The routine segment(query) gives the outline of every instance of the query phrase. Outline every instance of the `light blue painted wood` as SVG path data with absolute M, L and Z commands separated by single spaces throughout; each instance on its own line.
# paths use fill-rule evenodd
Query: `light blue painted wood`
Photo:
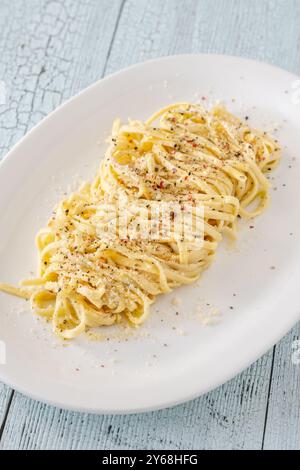
M 86 0 L 82 1 L 64 0 L 57 1 L 35 0 L 0 0 L 0 79 L 6 83 L 7 91 L 6 104 L 2 105 L 0 111 L 0 151 L 2 156 L 34 125 L 62 102 L 102 76 L 121 5 L 123 0 Z
M 173 0 L 161 2 L 160 0 L 127 0 L 120 22 L 107 70 L 109 73 L 134 63 L 168 54 L 193 52 L 230 54 L 244 56 L 272 63 L 300 74 L 300 57 L 299 53 L 300 41 L 300 0 Z
M 278 344 L 276 351 L 270 399 L 268 411 L 268 416 L 264 446 L 265 449 L 300 450 L 300 444 L 300 354 L 296 351 L 299 351 L 300 329 L 300 324 Z
M 9 406 L 10 400 L 12 394 L 12 390 L 7 386 L 1 383 L 0 384 L 0 430 L 4 422 L 5 416 Z
M 118 1 L 84 1 L 50 2 L 33 0 L 25 1 L 1 1 L 0 8 L 0 77 L 5 76 L 10 84 L 8 106 L 4 116 L 0 113 L 0 143 L 2 154 L 31 126 L 61 101 L 106 73 L 115 71 L 132 63 L 163 55 L 186 52 L 213 52 L 247 56 L 273 63 L 295 72 L 300 72 L 300 0 L 164 0 L 126 0 L 124 5 Z M 63 411 L 37 403 L 16 393 L 10 407 L 1 442 L 1 448 L 96 448 L 100 449 L 121 448 L 167 448 L 171 449 L 190 448 L 228 448 L 243 449 L 267 447 L 299 448 L 299 432 L 300 428 L 299 405 L 300 386 L 298 369 L 290 364 L 292 338 L 300 332 L 296 329 L 281 342 L 276 351 L 274 365 L 272 351 L 235 379 L 206 396 L 169 410 L 133 416 L 92 416 Z M 7 387 L 0 391 L 0 403 L 8 403 Z

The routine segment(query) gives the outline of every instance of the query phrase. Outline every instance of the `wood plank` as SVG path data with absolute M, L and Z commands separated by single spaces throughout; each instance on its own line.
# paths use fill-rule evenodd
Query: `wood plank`
M 63 411 L 34 402 L 18 394 L 14 396 L 1 443 L 1 448 L 97 448 L 101 449 L 120 448 L 223 448 L 248 449 L 261 448 L 272 360 L 272 351 L 249 369 L 224 386 L 206 396 L 172 409 L 143 415 L 125 416 L 92 416 Z M 294 44 L 299 43 L 299 2 L 291 0 L 277 2 L 269 0 L 219 0 L 198 2 L 193 0 L 172 1 L 148 0 L 126 0 L 106 69 L 107 73 L 115 71 L 129 64 L 162 55 L 183 52 L 215 52 L 249 56 L 274 63 L 295 71 L 300 69 Z M 86 61 L 86 72 L 92 81 L 101 68 L 97 68 L 98 52 L 94 44 L 96 36 L 102 40 L 103 31 L 100 26 L 97 31 L 87 32 L 93 52 Z M 68 76 L 76 76 L 72 86 L 67 87 L 70 93 L 85 85 L 85 76 L 78 65 L 77 69 L 71 67 Z M 272 391 L 264 443 L 270 446 L 273 440 L 269 437 L 269 421 L 272 414 L 271 402 L 274 395 Z M 70 44 L 67 54 L 63 44 L 59 53 L 77 57 L 78 51 L 74 52 L 74 46 Z M 107 10 L 103 2 L 98 2 L 96 11 L 100 18 Z M 60 92 L 63 81 L 55 83 L 55 93 Z M 279 350 L 276 361 L 288 352 Z M 273 381 L 277 373 L 274 363 Z M 294 387 L 299 386 L 292 378 Z M 74 17 L 70 23 L 73 30 Z M 288 423 L 285 430 L 288 436 Z
M 183 405 L 174 409 L 145 415 L 121 417 L 104 417 L 84 416 L 47 407 L 17 395 L 13 402 L 3 437 L 2 448 L 50 448 L 63 447 L 82 448 L 139 447 L 183 448 L 187 447 L 220 448 L 260 448 L 264 423 L 266 399 L 269 385 L 268 376 L 272 355 L 268 354 L 250 369 L 224 387 L 188 404 Z M 208 47 L 206 32 L 199 33 L 200 27 L 207 18 L 211 20 L 214 13 L 209 2 L 196 2 L 192 1 L 174 2 L 169 0 L 163 3 L 156 1 L 140 1 L 138 9 L 135 2 L 127 1 L 122 14 L 107 66 L 108 73 L 134 62 L 151 57 L 188 50 Z M 208 46 L 219 48 L 220 40 L 217 35 L 217 24 L 214 42 Z M 237 14 L 232 6 L 231 12 L 234 17 L 227 13 L 232 25 Z M 220 13 L 228 9 L 224 2 L 219 2 Z M 190 430 L 190 434 L 183 431 L 182 422 L 186 422 Z M 131 24 L 134 28 L 128 29 Z
M 9 405 L 12 398 L 13 392 L 9 387 L 4 384 L 0 382 L 0 440 L 4 429 L 6 416 L 8 411 Z
M 65 100 L 102 76 L 106 63 L 115 26 L 123 0 L 103 0 L 99 9 L 99 2 L 87 0 L 78 3 L 71 0 L 50 2 L 43 0 L 3 0 L 0 5 L 0 26 L 1 30 L 0 45 L 0 79 L 5 81 L 7 89 L 6 104 L 1 106 L 0 119 L 0 151 L 2 156 L 34 125 Z

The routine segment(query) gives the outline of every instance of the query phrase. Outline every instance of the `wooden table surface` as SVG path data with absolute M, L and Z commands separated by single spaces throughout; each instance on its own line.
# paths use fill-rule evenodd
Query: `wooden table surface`
M 0 80 L 5 82 L 7 90 L 6 103 L 0 105 L 0 150 L 2 156 L 34 125 L 65 100 L 100 78 L 131 64 L 164 55 L 191 52 L 224 53 L 254 58 L 274 64 L 300 75 L 300 0 L 52 0 L 0 0 Z M 291 362 L 293 341 L 300 338 L 299 324 L 275 347 L 248 369 L 220 388 L 191 402 L 168 410 L 128 416 L 97 416 L 66 411 L 35 402 L 0 383 L 0 449 L 241 449 L 300 449 L 300 367 Z

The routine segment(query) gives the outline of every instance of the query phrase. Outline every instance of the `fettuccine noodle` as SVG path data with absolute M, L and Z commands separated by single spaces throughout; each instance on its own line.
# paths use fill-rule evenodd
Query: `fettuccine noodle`
M 224 232 L 234 237 L 237 217 L 252 218 L 264 211 L 269 199 L 269 182 L 265 175 L 277 165 L 280 155 L 278 143 L 262 132 L 253 129 L 220 106 L 208 111 L 196 104 L 177 103 L 161 110 L 145 122 L 131 121 L 122 126 L 118 120 L 114 123 L 109 147 L 95 179 L 82 185 L 80 189 L 58 205 L 46 227 L 39 232 L 36 239 L 39 256 L 39 270 L 36 278 L 22 282 L 20 289 L 0 283 L 0 290 L 29 299 L 34 312 L 52 321 L 54 332 L 65 339 L 72 339 L 90 328 L 117 323 L 125 318 L 137 326 L 146 320 L 150 306 L 158 295 L 169 292 L 177 286 L 194 282 L 210 264 Z M 114 210 L 110 209 L 117 205 L 120 195 L 137 204 L 147 206 L 152 201 L 159 201 L 182 204 L 202 205 L 204 211 L 203 242 L 200 247 L 171 233 L 167 239 L 123 239 L 113 231 Z

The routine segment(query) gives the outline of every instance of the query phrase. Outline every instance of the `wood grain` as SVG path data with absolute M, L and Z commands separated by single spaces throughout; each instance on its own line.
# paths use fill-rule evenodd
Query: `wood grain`
M 300 325 L 298 325 L 278 344 L 276 351 L 270 397 L 268 411 L 268 415 L 264 445 L 264 449 L 289 450 L 300 450 L 300 362 L 299 364 L 300 354 L 296 352 L 296 348 L 300 351 L 299 345 L 300 335 Z
M 295 72 L 300 72 L 300 58 L 299 54 L 300 36 L 299 20 L 300 16 L 300 0 L 179 0 L 166 0 L 162 2 L 158 0 L 127 0 L 114 41 L 114 45 L 107 69 L 109 73 L 134 63 L 165 55 L 183 53 L 217 53 L 243 56 L 269 62 Z
M 273 63 L 295 72 L 300 72 L 300 0 L 179 0 L 69 1 L 4 0 L 0 5 L 0 80 L 3 76 L 9 85 L 7 106 L 0 110 L 0 149 L 3 154 L 33 125 L 62 101 L 105 74 L 113 72 L 128 65 L 158 56 L 186 52 L 212 52 L 246 56 Z M 0 446 L 4 449 L 72 448 L 107 449 L 141 448 L 150 449 L 219 449 L 300 448 L 299 441 L 300 426 L 299 399 L 300 388 L 299 369 L 291 363 L 292 342 L 300 333 L 299 326 L 282 340 L 275 352 L 271 351 L 232 381 L 203 397 L 172 409 L 132 416 L 93 416 L 64 411 L 41 404 L 16 393 L 8 410 L 9 392 L 7 387 L 0 388 L 0 413 L 7 415 Z
M 34 125 L 65 100 L 83 88 L 101 77 L 105 68 L 113 34 L 122 2 L 121 0 L 102 0 L 101 4 L 96 0 L 73 1 L 19 0 L 2 0 L 0 6 L 1 11 L 0 20 L 1 33 L 0 38 L 0 78 L 6 83 L 7 91 L 6 104 L 2 105 L 0 116 L 0 151 L 3 155 Z

